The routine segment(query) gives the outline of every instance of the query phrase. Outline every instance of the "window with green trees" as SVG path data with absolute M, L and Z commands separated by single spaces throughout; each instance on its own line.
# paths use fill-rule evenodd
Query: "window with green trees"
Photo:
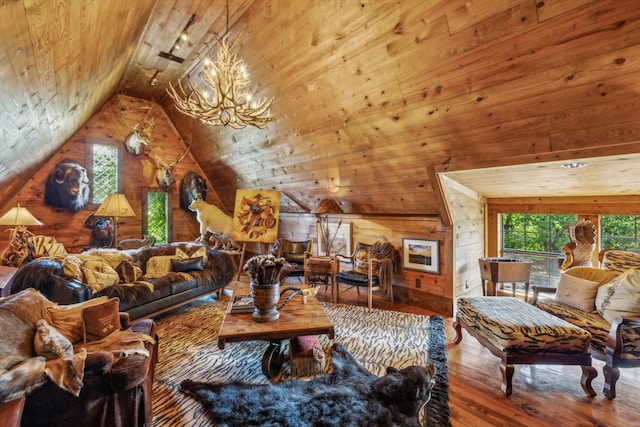
M 167 196 L 167 192 L 155 192 L 149 191 L 147 194 L 146 229 L 144 234 L 154 237 L 155 244 L 164 243 L 168 243 L 168 223 L 167 208 L 168 210 Z
M 92 145 L 92 203 L 99 204 L 105 199 L 107 195 L 118 192 L 118 151 L 117 147 L 110 145 L 96 143 Z
M 600 217 L 601 229 L 601 249 L 611 248 L 636 251 L 639 249 L 638 234 L 638 229 L 640 216 L 628 215 L 604 215 Z
M 563 247 L 568 241 L 568 233 L 564 226 L 575 223 L 578 215 L 533 214 L 515 213 L 502 213 L 502 253 L 504 257 L 529 260 L 533 263 L 531 272 L 530 285 L 537 285 L 552 286 L 556 285 L 559 278 L 559 262 L 564 256 Z

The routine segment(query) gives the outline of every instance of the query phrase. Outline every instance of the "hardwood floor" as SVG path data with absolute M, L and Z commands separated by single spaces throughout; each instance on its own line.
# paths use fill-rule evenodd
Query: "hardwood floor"
M 617 397 L 611 401 L 602 395 L 603 379 L 602 370 L 603 362 L 594 359 L 593 364 L 598 371 L 598 376 L 592 384 L 598 396 L 589 399 L 580 386 L 581 369 L 577 366 L 531 365 L 516 366 L 513 381 L 513 394 L 506 398 L 500 389 L 501 379 L 499 360 L 464 331 L 463 339 L 459 345 L 453 344 L 454 332 L 452 318 L 445 318 L 445 327 L 449 368 L 451 421 L 453 426 L 507 426 L 511 427 L 524 426 L 623 426 L 640 425 L 640 369 L 623 369 L 617 384 Z M 374 295 L 374 307 L 411 313 L 431 315 L 436 314 L 417 307 L 389 302 L 383 298 Z M 354 289 L 344 291 L 342 286 L 339 298 L 340 303 L 366 306 L 366 294 L 362 291 L 359 296 Z M 320 300 L 331 301 L 331 291 L 320 290 L 318 296 Z M 295 285 L 295 279 L 291 279 L 287 284 Z

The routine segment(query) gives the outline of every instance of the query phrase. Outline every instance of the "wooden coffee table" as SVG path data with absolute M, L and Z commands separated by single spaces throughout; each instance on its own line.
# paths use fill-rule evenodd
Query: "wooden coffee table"
M 321 305 L 315 297 L 307 297 L 307 303 L 303 304 L 301 296 L 294 296 L 279 312 L 279 319 L 269 322 L 258 322 L 253 319 L 251 313 L 226 313 L 221 326 L 218 337 L 218 348 L 223 349 L 228 342 L 264 340 L 270 342 L 264 354 L 262 362 L 262 371 L 268 378 L 272 378 L 280 372 L 284 360 L 283 348 L 286 341 L 297 336 L 326 334 L 330 340 L 334 338 L 334 328 Z

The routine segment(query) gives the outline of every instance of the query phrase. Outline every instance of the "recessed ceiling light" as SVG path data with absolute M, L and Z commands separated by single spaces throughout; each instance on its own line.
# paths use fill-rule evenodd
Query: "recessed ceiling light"
M 572 169 L 579 168 L 583 168 L 587 166 L 587 163 L 585 162 L 572 162 L 568 163 L 565 163 L 561 165 L 563 168 Z

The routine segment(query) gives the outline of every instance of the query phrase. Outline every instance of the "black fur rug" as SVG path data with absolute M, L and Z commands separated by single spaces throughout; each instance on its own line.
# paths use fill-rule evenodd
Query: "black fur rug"
M 430 319 L 431 325 L 429 344 L 429 367 L 412 366 L 403 369 L 387 368 L 387 375 L 379 377 L 370 373 L 340 344 L 333 344 L 331 360 L 333 367 L 333 373 L 321 375 L 307 381 L 296 379 L 266 384 L 249 384 L 240 382 L 222 383 L 209 383 L 186 380 L 181 383 L 182 392 L 195 398 L 202 404 L 212 422 L 218 426 L 288 426 L 293 427 L 318 426 L 450 426 L 448 401 L 447 366 L 442 317 L 434 316 Z
M 293 427 L 316 426 L 419 426 L 416 416 L 418 411 L 429 395 L 434 367 L 411 366 L 400 370 L 389 368 L 386 376 L 378 377 L 366 371 L 352 355 L 339 344 L 333 344 L 332 353 L 333 373 L 319 376 L 309 381 L 291 380 L 278 383 L 257 385 L 240 383 L 217 384 L 200 383 L 188 380 L 182 381 L 181 390 L 197 399 L 206 407 L 213 422 L 225 426 L 288 426 Z

